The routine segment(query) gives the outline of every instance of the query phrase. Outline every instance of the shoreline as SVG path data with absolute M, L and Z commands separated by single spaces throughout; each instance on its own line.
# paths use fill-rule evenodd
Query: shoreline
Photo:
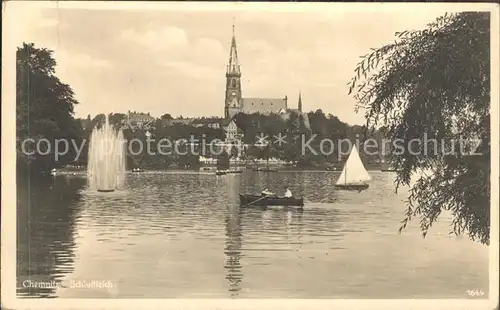
M 139 172 L 135 172 L 131 170 L 125 170 L 126 174 L 156 173 L 171 172 L 205 173 L 214 173 L 216 169 L 203 170 L 202 168 L 198 169 L 190 169 L 175 168 L 171 169 L 150 169 L 152 170 L 144 169 Z M 277 170 L 269 173 L 292 172 L 311 172 L 334 173 L 341 173 L 343 169 L 331 170 L 324 169 L 304 168 L 289 168 L 271 167 Z M 84 170 L 72 170 L 62 169 L 56 171 L 55 175 L 86 175 L 88 171 Z M 367 168 L 367 171 L 376 172 L 382 172 L 386 173 L 393 172 L 398 172 L 394 170 Z M 251 169 L 244 169 L 238 168 L 243 172 L 268 173 L 264 171 L 255 171 Z

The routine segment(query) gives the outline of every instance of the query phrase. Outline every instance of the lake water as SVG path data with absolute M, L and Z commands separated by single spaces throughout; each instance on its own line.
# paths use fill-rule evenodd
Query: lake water
M 483 290 L 485 299 L 488 294 L 488 247 L 449 233 L 450 216 L 445 214 L 424 239 L 419 231 L 417 218 L 400 236 L 397 232 L 405 210 L 404 201 L 409 193 L 404 188 L 395 194 L 392 173 L 370 172 L 374 178 L 369 189 L 361 193 L 338 191 L 333 188 L 339 172 L 298 172 L 262 173 L 249 171 L 239 175 L 216 176 L 210 173 L 184 172 L 153 172 L 127 175 L 125 190 L 109 194 L 98 194 L 86 190 L 86 180 L 82 177 L 57 176 L 45 186 L 31 185 L 29 196 L 27 187 L 18 188 L 18 295 L 35 297 L 156 298 L 468 298 L 467 289 Z M 297 195 L 305 196 L 305 210 L 239 208 L 239 192 L 258 193 L 265 187 L 282 194 L 285 183 Z M 36 282 L 56 281 L 57 287 L 43 288 L 26 287 L 26 279 Z M 113 287 L 75 287 L 75 283 L 90 283 L 94 280 L 108 281 Z

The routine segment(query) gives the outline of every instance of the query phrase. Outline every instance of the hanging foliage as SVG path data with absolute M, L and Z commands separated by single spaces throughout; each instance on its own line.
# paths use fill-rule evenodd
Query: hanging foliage
M 450 210 L 453 215 L 453 232 L 457 234 L 466 233 L 474 240 L 489 244 L 490 216 L 490 14 L 482 12 L 465 12 L 456 14 L 447 14 L 429 25 L 425 30 L 396 32 L 396 40 L 363 56 L 355 70 L 355 75 L 349 83 L 349 92 L 358 102 L 357 110 L 366 110 L 367 127 L 384 127 L 385 136 L 393 146 L 397 144 L 401 146 L 400 152 L 391 152 L 390 164 L 397 170 L 396 189 L 401 185 L 411 185 L 407 206 L 406 217 L 402 222 L 401 232 L 412 217 L 419 217 L 421 229 L 424 236 L 443 210 Z M 412 176 L 419 178 L 416 183 L 411 182 Z

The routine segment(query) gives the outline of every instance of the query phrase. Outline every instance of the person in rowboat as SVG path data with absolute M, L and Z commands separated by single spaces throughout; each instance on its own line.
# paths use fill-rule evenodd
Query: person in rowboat
M 289 188 L 286 185 L 285 187 L 285 192 L 284 197 L 287 198 L 293 198 L 293 195 Z
M 262 196 L 275 196 L 275 194 L 269 191 L 268 188 L 266 188 L 261 192 Z

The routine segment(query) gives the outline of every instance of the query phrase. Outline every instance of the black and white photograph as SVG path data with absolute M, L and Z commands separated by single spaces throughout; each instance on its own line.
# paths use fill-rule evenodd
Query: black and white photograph
M 499 101 L 499 6 L 494 4 L 426 3 L 415 4 L 159 2 L 15 1 L 2 4 L 2 309 L 132 308 L 203 309 L 371 309 L 375 308 L 470 309 L 498 309 Z

